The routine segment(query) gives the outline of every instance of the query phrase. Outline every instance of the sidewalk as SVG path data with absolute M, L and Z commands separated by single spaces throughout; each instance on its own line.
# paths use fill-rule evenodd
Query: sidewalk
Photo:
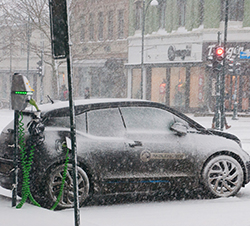
M 209 116 L 213 117 L 215 113 L 213 112 L 197 112 L 193 114 L 195 115 L 193 116 L 198 117 L 202 117 Z M 250 112 L 238 112 L 237 115 L 239 117 L 250 117 Z M 233 111 L 229 112 L 225 112 L 225 116 L 228 117 L 232 117 L 233 115 Z

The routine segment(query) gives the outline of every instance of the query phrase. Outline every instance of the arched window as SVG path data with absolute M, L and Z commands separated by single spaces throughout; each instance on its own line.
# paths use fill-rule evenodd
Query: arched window
M 186 9 L 186 0 L 177 0 L 178 9 L 179 21 L 179 25 L 180 27 L 184 27 L 185 25 Z

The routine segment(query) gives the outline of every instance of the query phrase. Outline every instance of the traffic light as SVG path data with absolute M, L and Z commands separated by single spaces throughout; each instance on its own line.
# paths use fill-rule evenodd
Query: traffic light
M 237 61 L 239 59 L 235 58 L 237 59 L 230 59 L 230 61 L 229 61 L 227 69 L 228 69 L 228 73 L 232 75 L 240 75 L 241 73 L 241 63 Z
M 225 55 L 224 50 L 224 48 L 220 46 L 216 46 L 215 51 L 215 57 L 218 62 L 222 61 L 223 60 Z
M 240 62 L 236 62 L 235 65 L 235 73 L 238 75 L 240 75 L 241 71 L 241 63 Z
M 234 74 L 235 66 L 235 64 L 234 59 L 230 59 L 228 63 L 227 70 L 228 68 L 228 73 L 232 75 Z
M 222 68 L 222 61 L 224 58 L 225 57 L 224 48 L 220 46 L 216 46 L 214 49 L 213 56 L 213 64 L 212 62 L 213 70 L 216 71 L 220 71 Z
M 37 68 L 38 72 L 36 73 L 40 76 L 42 76 L 42 61 L 41 60 L 37 62 L 38 67 Z

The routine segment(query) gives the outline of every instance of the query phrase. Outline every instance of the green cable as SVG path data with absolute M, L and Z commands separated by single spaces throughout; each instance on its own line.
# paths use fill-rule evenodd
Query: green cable
M 28 160 L 27 158 L 27 154 L 24 142 L 24 134 L 25 136 L 23 125 L 24 127 L 24 123 L 22 122 L 23 118 L 23 114 L 22 111 L 20 115 L 21 117 L 19 121 L 19 137 L 20 145 L 19 143 L 20 149 L 21 159 L 21 163 L 23 170 L 23 174 L 22 193 L 22 199 L 18 205 L 17 204 L 16 208 L 21 208 L 26 201 L 28 197 L 33 204 L 40 207 L 40 206 L 34 199 L 31 193 L 30 188 L 30 183 L 29 179 L 30 171 L 32 163 L 34 152 L 34 146 L 32 146 L 30 152 Z
M 60 201 L 63 191 L 66 178 L 67 171 L 68 167 L 69 158 L 68 153 L 69 155 L 69 149 L 67 148 L 66 158 L 65 163 L 63 175 L 62 182 L 60 189 L 60 191 L 56 201 L 52 208 L 49 210 L 54 210 L 56 208 Z
M 19 143 L 21 159 L 21 162 L 23 170 L 23 174 L 22 193 L 22 199 L 18 205 L 17 204 L 16 208 L 21 208 L 26 201 L 28 197 L 33 204 L 39 207 L 41 207 L 35 200 L 32 195 L 30 189 L 30 183 L 29 179 L 31 167 L 33 159 L 34 151 L 35 149 L 33 144 L 31 148 L 28 160 L 27 159 L 27 154 L 24 141 L 24 134 L 25 136 L 23 125 L 24 127 L 24 123 L 22 122 L 23 118 L 23 113 L 21 112 L 19 123 Z M 63 191 L 66 178 L 67 170 L 68 170 L 69 154 L 69 149 L 67 148 L 66 158 L 65 163 L 62 181 L 59 194 L 55 203 L 51 209 L 49 210 L 53 210 L 56 208 L 60 201 Z

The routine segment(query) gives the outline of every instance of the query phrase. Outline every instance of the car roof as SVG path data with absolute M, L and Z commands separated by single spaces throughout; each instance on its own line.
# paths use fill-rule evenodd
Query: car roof
M 129 103 L 141 102 L 150 103 L 150 101 L 138 99 L 120 98 L 101 98 L 97 99 L 79 99 L 73 101 L 75 106 L 84 105 L 103 104 L 114 103 L 131 102 Z M 69 101 L 55 101 L 53 104 L 51 103 L 40 105 L 38 106 L 41 111 L 45 113 L 51 111 L 65 108 L 69 107 Z
M 194 126 L 198 129 L 204 129 L 204 127 L 190 118 L 184 114 L 170 107 L 160 103 L 146 100 L 139 99 L 123 98 L 100 98 L 98 99 L 80 99 L 74 100 L 75 110 L 76 115 L 80 114 L 85 111 L 103 108 L 115 107 L 120 106 L 147 106 L 159 108 L 167 110 L 177 116 L 187 121 L 189 124 Z M 58 117 L 69 116 L 69 101 L 54 101 L 54 103 L 42 104 L 44 105 L 39 105 L 39 109 L 41 110 L 41 114 L 44 119 L 52 117 Z M 30 110 L 27 108 L 23 113 L 30 116 L 34 110 Z

